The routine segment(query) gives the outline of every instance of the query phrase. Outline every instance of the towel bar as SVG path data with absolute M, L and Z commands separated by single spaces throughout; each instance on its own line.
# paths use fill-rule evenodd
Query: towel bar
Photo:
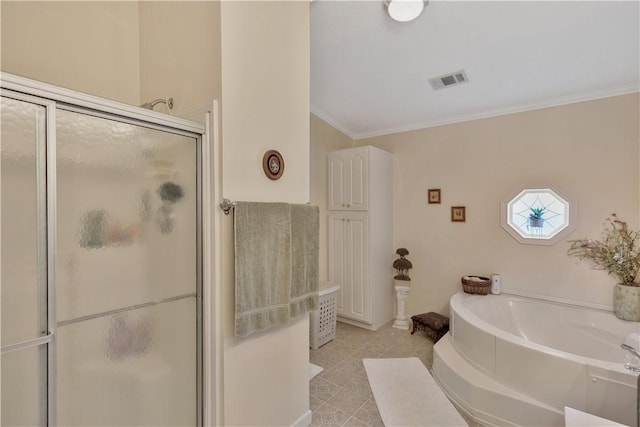
M 233 202 L 228 199 L 224 198 L 223 198 L 219 204 L 220 207 L 226 215 L 229 215 L 230 211 L 235 208 L 237 202 Z M 310 201 L 305 204 L 310 205 Z
M 233 202 L 228 199 L 224 198 L 219 204 L 220 207 L 226 215 L 229 215 L 231 209 L 235 208 L 235 202 Z

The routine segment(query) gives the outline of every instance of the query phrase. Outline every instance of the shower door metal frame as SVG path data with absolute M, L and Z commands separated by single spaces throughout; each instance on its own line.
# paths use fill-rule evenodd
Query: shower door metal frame
M 56 195 L 56 112 L 57 108 L 194 138 L 196 142 L 196 264 L 196 417 L 198 426 L 204 426 L 204 413 L 212 414 L 211 408 L 213 396 L 207 396 L 203 381 L 203 374 L 212 370 L 213 366 L 204 366 L 205 360 L 209 362 L 211 350 L 203 345 L 204 334 L 215 330 L 214 325 L 204 325 L 204 318 L 214 318 L 202 310 L 211 306 L 203 303 L 203 293 L 209 293 L 203 288 L 209 288 L 211 280 L 203 275 L 205 260 L 212 258 L 208 239 L 203 239 L 203 230 L 208 229 L 203 223 L 211 218 L 210 206 L 203 204 L 203 195 L 209 191 L 210 184 L 202 175 L 209 177 L 211 173 L 209 161 L 202 156 L 209 151 L 209 134 L 205 126 L 198 123 L 66 89 L 6 73 L 0 72 L 0 94 L 5 96 L 45 107 L 46 114 L 45 133 L 46 143 L 37 147 L 38 162 L 45 165 L 37 164 L 37 174 L 41 174 L 43 166 L 46 171 L 45 176 L 38 175 L 38 210 L 45 208 L 46 230 L 38 230 L 38 252 L 46 248 L 44 258 L 46 265 L 46 282 L 47 335 L 23 342 L 3 347 L 1 353 L 47 344 L 47 425 L 56 426 L 56 363 L 55 338 L 56 326 L 55 305 Z M 41 191 L 45 191 L 46 206 L 41 206 Z M 46 245 L 42 245 L 42 240 L 46 240 Z M 46 183 L 42 185 L 42 177 Z
M 56 320 L 55 313 L 55 294 L 54 290 L 55 276 L 55 225 L 55 201 L 55 197 L 49 197 L 52 182 L 50 176 L 55 174 L 55 164 L 52 171 L 47 165 L 51 159 L 51 152 L 55 157 L 55 124 L 56 102 L 27 94 L 8 90 L 3 87 L 0 91 L 0 96 L 40 106 L 45 109 L 44 128 L 45 144 L 36 141 L 35 153 L 36 157 L 36 173 L 37 245 L 36 252 L 38 289 L 46 292 L 45 302 L 46 320 L 40 323 L 42 336 L 1 347 L 0 353 L 4 354 L 15 351 L 47 345 L 46 378 L 46 419 L 48 425 L 55 425 L 55 368 L 56 364 L 55 341 Z

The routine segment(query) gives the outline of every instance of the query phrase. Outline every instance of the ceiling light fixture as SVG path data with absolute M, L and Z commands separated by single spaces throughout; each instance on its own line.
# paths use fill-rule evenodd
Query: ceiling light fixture
M 408 22 L 417 18 L 428 5 L 428 0 L 385 0 L 384 4 L 390 17 L 395 20 L 401 22 Z

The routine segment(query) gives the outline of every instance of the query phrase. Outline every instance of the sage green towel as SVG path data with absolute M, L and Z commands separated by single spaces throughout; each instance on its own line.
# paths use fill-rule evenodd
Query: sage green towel
M 241 337 L 276 326 L 287 324 L 289 320 L 289 304 L 291 291 L 291 209 L 288 203 L 270 203 L 236 202 L 234 213 L 235 255 L 235 336 Z
M 291 238 L 292 262 L 291 285 L 290 314 L 291 319 L 297 318 L 309 311 L 318 310 L 319 238 L 319 206 L 292 204 L 291 209 Z

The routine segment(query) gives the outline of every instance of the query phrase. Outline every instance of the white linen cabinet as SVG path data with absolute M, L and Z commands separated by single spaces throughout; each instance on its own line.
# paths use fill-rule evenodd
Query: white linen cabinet
M 392 262 L 394 254 L 392 243 L 393 187 L 392 154 L 372 146 L 365 146 L 334 151 L 328 154 L 328 260 L 330 282 L 340 286 L 340 292 L 337 300 L 338 320 L 371 330 L 375 330 L 392 320 L 394 299 Z

